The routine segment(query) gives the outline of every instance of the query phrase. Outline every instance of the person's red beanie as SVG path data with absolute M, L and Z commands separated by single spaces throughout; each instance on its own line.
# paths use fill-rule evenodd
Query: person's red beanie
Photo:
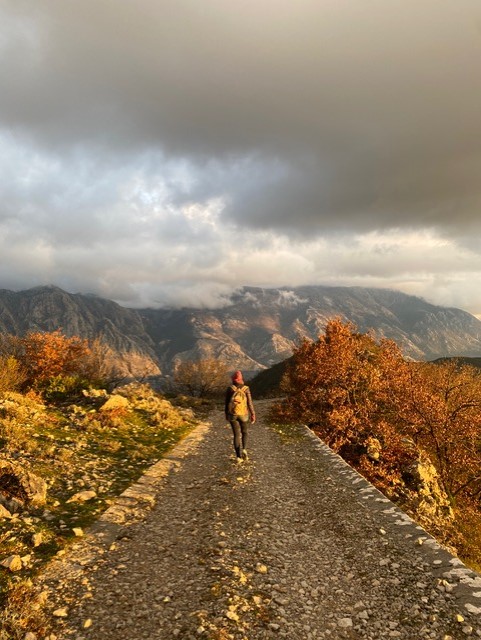
M 242 373 L 241 371 L 236 371 L 232 376 L 232 382 L 235 384 L 244 384 Z

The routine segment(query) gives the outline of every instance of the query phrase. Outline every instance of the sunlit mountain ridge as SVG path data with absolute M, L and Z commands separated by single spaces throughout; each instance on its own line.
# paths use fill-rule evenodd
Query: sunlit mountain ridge
M 395 339 L 408 359 L 427 360 L 448 356 L 481 356 L 481 321 L 466 311 L 433 305 L 420 298 L 392 290 L 355 287 L 310 286 L 290 288 L 266 288 L 244 287 L 231 297 L 230 304 L 218 309 L 201 309 L 195 308 L 127 309 L 110 300 L 86 294 L 70 293 L 52 285 L 17 292 L 0 289 L 0 332 L 21 336 L 31 330 L 50 331 L 59 329 L 67 335 L 76 335 L 90 339 L 100 338 L 108 347 L 123 373 L 136 376 L 170 374 L 177 362 L 202 358 L 220 358 L 231 367 L 253 373 L 286 359 L 302 338 L 317 338 L 330 318 L 339 317 L 353 322 L 360 332 L 373 331 L 376 337 Z

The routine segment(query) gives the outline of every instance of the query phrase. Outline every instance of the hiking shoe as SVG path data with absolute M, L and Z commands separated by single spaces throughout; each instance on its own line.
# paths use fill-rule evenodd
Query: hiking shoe
M 244 461 L 245 460 L 241 457 L 237 457 L 236 459 L 236 463 L 238 464 L 242 464 Z
M 249 459 L 248 454 L 245 448 L 244 450 L 243 448 L 242 453 L 242 459 L 246 461 Z

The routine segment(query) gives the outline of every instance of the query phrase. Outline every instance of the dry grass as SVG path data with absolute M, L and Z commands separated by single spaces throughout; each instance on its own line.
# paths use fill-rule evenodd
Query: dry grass
M 46 617 L 43 612 L 43 605 L 45 601 L 45 594 L 39 593 L 33 586 L 31 580 L 25 580 L 11 586 L 9 590 L 1 617 L 0 640 L 23 640 L 27 632 L 35 633 L 39 637 L 44 635 L 47 631 L 48 625 Z
M 26 395 L 10 391 L 2 394 L 0 401 L 0 440 L 3 452 L 7 454 L 19 452 L 34 453 L 38 446 L 35 435 L 40 422 L 48 421 L 43 403 L 36 394 Z

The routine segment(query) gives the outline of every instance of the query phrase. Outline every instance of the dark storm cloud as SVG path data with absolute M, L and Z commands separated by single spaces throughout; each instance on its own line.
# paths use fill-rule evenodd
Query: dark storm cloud
M 437 227 L 459 235 L 477 225 L 481 194 L 481 73 L 481 6 L 475 1 L 353 0 L 239 2 L 183 0 L 144 1 L 90 0 L 2 1 L 0 7 L 2 14 L 0 125 L 44 152 L 104 155 L 121 164 L 126 157 L 158 149 L 172 160 L 187 161 L 194 182 L 187 188 L 181 184 L 172 197 L 180 202 L 224 196 L 227 206 L 224 214 L 243 224 L 306 234 L 401 227 Z
M 135 306 L 175 304 L 216 306 L 240 285 L 351 284 L 399 288 L 440 303 L 462 305 L 479 314 L 481 301 L 476 289 L 480 271 L 481 129 L 481 6 L 478 0 L 297 0 L 230 0 L 0 0 L 0 286 L 11 289 L 52 283 L 72 291 L 89 291 Z

